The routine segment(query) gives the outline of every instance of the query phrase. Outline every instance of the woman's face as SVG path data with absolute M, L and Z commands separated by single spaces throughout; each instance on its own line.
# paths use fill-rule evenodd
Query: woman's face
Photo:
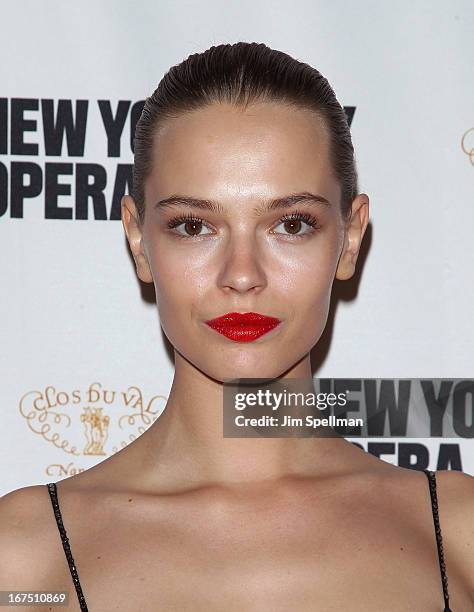
M 350 278 L 365 226 L 356 221 L 353 231 L 343 222 L 339 206 L 341 190 L 337 180 L 333 177 L 328 155 L 328 137 L 320 120 L 311 112 L 277 103 L 260 103 L 242 110 L 227 104 L 215 105 L 166 121 L 155 136 L 153 169 L 145 185 L 146 208 L 143 226 L 138 225 L 127 210 L 136 215 L 132 198 L 124 195 L 122 216 L 140 279 L 154 283 L 162 328 L 175 349 L 198 369 L 216 380 L 251 377 L 277 377 L 307 356 L 322 334 L 327 320 L 332 283 L 338 271 L 338 278 Z M 230 312 L 254 312 L 280 319 L 281 324 L 252 342 L 233 341 L 210 327 L 205 322 Z M 314 194 L 325 200 L 295 198 L 298 202 L 281 207 L 268 209 L 269 202 L 292 194 Z M 173 195 L 201 201 L 201 207 L 186 205 L 185 201 L 157 205 Z M 213 209 L 206 208 L 202 201 L 215 203 Z

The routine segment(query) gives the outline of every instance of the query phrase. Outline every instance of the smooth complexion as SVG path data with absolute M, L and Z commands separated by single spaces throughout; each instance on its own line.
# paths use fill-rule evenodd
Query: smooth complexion
M 311 112 L 266 102 L 244 110 L 217 104 L 165 122 L 156 133 L 151 175 L 147 178 L 145 218 L 140 224 L 132 196 L 122 199 L 122 220 L 140 280 L 155 286 L 161 325 L 174 349 L 175 375 L 164 414 L 142 435 L 118 453 L 85 472 L 59 482 L 58 491 L 63 517 L 90 610 L 204 612 L 270 612 L 305 611 L 397 612 L 442 610 L 442 593 L 427 480 L 420 472 L 399 468 L 378 459 L 342 438 L 222 438 L 222 380 L 237 377 L 312 377 L 309 354 L 325 329 L 333 280 L 352 277 L 369 214 L 369 198 L 363 193 L 354 198 L 350 217 L 344 222 L 339 210 L 340 186 L 332 174 L 325 127 Z M 79 610 L 45 486 L 39 485 L 13 491 L 0 501 L 0 589 L 70 590 L 70 610 Z M 472 476 L 454 472 L 438 472 L 438 498 L 453 612 L 474 609 L 474 568 L 473 543 L 474 489 Z M 282 319 L 281 325 L 251 343 L 235 343 L 206 326 L 205 321 L 232 311 L 260 313 Z M 319 196 L 319 203 L 300 201 L 287 209 L 265 210 L 270 202 L 303 192 Z M 133 367 L 152 380 L 156 366 L 133 354 Z M 281 223 L 282 215 L 298 212 L 312 223 Z M 202 203 L 192 208 L 169 198 L 180 195 Z M 175 224 L 185 214 L 202 219 L 202 224 Z M 213 201 L 213 209 L 203 208 L 202 201 Z M 363 342 L 354 329 L 354 343 Z
M 162 439 L 169 440 L 170 465 L 185 462 L 184 470 L 198 480 L 229 482 L 256 481 L 293 473 L 328 469 L 318 461 L 318 454 L 333 444 L 339 448 L 340 441 L 323 445 L 280 438 L 262 440 L 226 439 L 222 437 L 222 380 L 238 377 L 311 377 L 310 351 L 325 329 L 333 280 L 351 278 L 368 220 L 368 196 L 362 193 L 353 202 L 351 219 L 345 223 L 340 212 L 340 185 L 332 174 L 326 130 L 315 114 L 278 104 L 253 105 L 244 112 L 229 105 L 214 105 L 166 122 L 156 135 L 153 171 L 146 184 L 146 211 L 143 227 L 137 221 L 136 207 L 130 195 L 123 198 L 123 222 L 141 281 L 154 283 L 162 328 L 175 350 L 176 372 L 165 412 L 149 437 L 155 449 Z M 276 329 L 248 345 L 233 342 L 209 329 L 204 321 L 231 311 L 252 311 L 279 318 L 282 322 Z M 154 206 L 174 194 L 213 202 L 218 211 L 187 207 L 183 205 Z M 196 236 L 187 236 L 184 224 L 170 231 L 168 225 L 175 217 L 191 213 L 204 221 Z M 266 211 L 270 201 L 308 192 L 328 203 L 306 199 L 287 208 Z M 316 228 L 303 221 L 295 236 L 281 220 L 283 215 L 310 215 Z M 183 455 L 179 448 L 197 449 Z M 342 442 L 352 455 L 351 443 Z M 169 459 L 160 453 L 159 464 Z

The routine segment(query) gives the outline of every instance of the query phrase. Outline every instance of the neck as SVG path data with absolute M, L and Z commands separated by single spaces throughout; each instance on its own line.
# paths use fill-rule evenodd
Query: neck
M 228 485 L 277 480 L 292 477 L 324 477 L 342 468 L 345 460 L 346 469 L 348 454 L 361 452 L 349 442 L 339 437 L 325 437 L 231 438 L 223 437 L 223 385 L 218 381 L 211 379 L 176 352 L 175 363 L 175 375 L 165 410 L 158 419 L 141 437 L 136 448 L 147 461 L 140 461 L 139 470 L 143 479 L 152 488 L 173 486 L 177 489 L 215 484 Z M 310 359 L 309 354 L 279 380 L 290 378 L 312 379 Z

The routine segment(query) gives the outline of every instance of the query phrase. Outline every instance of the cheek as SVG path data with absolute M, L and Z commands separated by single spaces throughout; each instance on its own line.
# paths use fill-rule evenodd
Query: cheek
M 310 307 L 326 299 L 330 292 L 335 275 L 338 259 L 338 245 L 337 236 L 332 232 L 327 232 L 306 245 L 296 246 L 280 250 L 276 257 L 272 261 L 272 284 L 278 287 L 280 292 L 285 292 L 295 306 L 296 311 Z
M 162 326 L 170 340 L 177 339 L 181 333 L 188 333 L 189 330 L 185 328 L 187 322 L 191 323 L 197 304 L 202 304 L 209 292 L 209 284 L 210 280 L 209 269 L 202 260 L 187 253 L 177 245 L 173 248 L 165 244 L 160 245 L 155 243 L 149 250 L 149 258 L 155 287 L 157 308 Z
M 338 263 L 340 242 L 336 231 L 329 231 L 319 237 L 306 248 L 295 248 L 292 253 L 287 253 L 285 259 L 278 262 L 280 273 L 274 276 L 281 302 L 287 306 L 292 322 L 291 328 L 295 336 L 303 345 L 298 342 L 299 350 L 309 350 L 318 340 L 324 330 L 329 312 L 332 287 Z
M 290 290 L 295 332 L 298 337 L 305 339 L 313 345 L 322 332 L 326 323 L 329 309 L 332 282 L 334 276 L 332 272 L 332 261 L 320 259 L 316 262 L 313 261 L 301 270 L 301 275 L 295 277 L 294 283 Z

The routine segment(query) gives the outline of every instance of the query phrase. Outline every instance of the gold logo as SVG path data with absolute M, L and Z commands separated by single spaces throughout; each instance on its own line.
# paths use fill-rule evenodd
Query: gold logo
M 158 418 L 165 406 L 167 398 L 163 395 L 157 395 L 147 398 L 139 387 L 131 386 L 124 390 L 106 390 L 100 382 L 93 382 L 86 390 L 76 389 L 69 391 L 59 390 L 50 385 L 41 390 L 30 390 L 22 396 L 19 402 L 19 412 L 25 418 L 28 429 L 68 455 L 74 457 L 99 457 L 111 455 L 126 446 L 140 435 Z M 48 475 L 61 475 L 73 474 L 84 470 L 70 461 L 66 467 L 60 463 L 47 466 Z
M 84 413 L 80 415 L 81 421 L 84 425 L 87 442 L 83 452 L 86 455 L 105 455 L 103 447 L 108 435 L 108 428 L 110 420 L 108 415 L 103 416 L 102 413 L 103 408 L 101 407 L 96 408 L 84 407 Z
M 461 141 L 461 146 L 462 150 L 469 158 L 472 165 L 474 165 L 474 128 L 469 128 L 463 135 Z

